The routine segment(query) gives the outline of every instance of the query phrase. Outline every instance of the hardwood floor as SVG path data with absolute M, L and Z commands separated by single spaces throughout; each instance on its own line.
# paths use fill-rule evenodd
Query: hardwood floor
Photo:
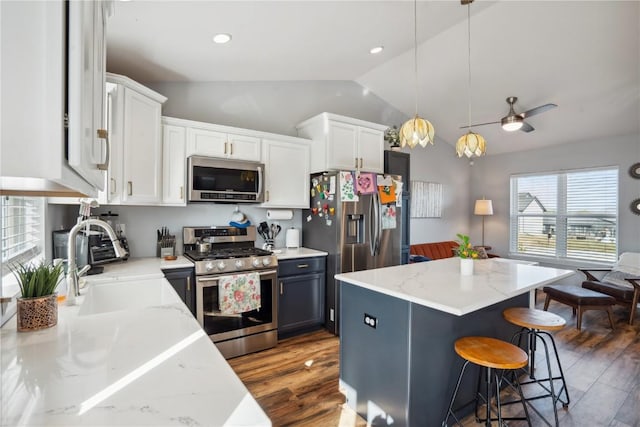
M 622 307 L 614 308 L 615 330 L 611 331 L 605 311 L 587 311 L 583 317 L 582 331 L 577 330 L 571 308 L 552 301 L 548 310 L 567 319 L 567 326 L 554 335 L 567 382 L 571 401 L 567 410 L 559 408 L 559 422 L 562 427 L 610 426 L 617 427 L 640 427 L 640 319 L 632 326 L 627 324 L 628 310 Z M 343 404 L 344 396 L 338 391 L 339 359 L 339 339 L 325 331 L 319 331 L 281 341 L 277 348 L 229 360 L 231 366 L 271 419 L 274 426 L 359 426 L 366 426 L 366 422 Z M 540 399 L 534 404 L 547 419 L 553 421 L 552 409 L 548 399 Z M 532 419 L 533 426 L 543 426 L 546 424 L 534 413 Z M 462 420 L 465 426 L 477 425 L 472 416 Z M 523 426 L 525 422 L 510 422 L 509 426 Z M 539 297 L 538 305 L 541 309 L 543 298 Z M 513 405 L 514 412 L 519 405 Z

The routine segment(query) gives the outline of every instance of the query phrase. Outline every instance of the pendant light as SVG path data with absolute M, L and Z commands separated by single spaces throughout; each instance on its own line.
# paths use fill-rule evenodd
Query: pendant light
M 464 155 L 470 158 L 475 155 L 479 157 L 485 154 L 486 148 L 486 142 L 484 138 L 471 130 L 471 37 L 470 14 L 470 6 L 473 0 L 461 0 L 461 5 L 467 5 L 468 23 L 468 117 L 469 131 L 458 140 L 456 146 L 456 152 L 459 158 Z
M 430 122 L 418 116 L 418 67 L 417 52 L 418 48 L 417 43 L 417 0 L 414 0 L 414 66 L 415 88 L 415 116 L 404 123 L 400 130 L 400 138 L 401 148 L 407 145 L 412 148 L 419 144 L 424 148 L 429 143 L 433 145 L 434 141 L 434 128 Z

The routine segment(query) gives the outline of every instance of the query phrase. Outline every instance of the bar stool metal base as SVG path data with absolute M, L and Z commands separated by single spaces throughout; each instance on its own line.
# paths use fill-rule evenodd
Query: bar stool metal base
M 453 418 L 458 426 L 463 426 L 455 414 L 460 408 L 454 409 L 455 401 L 466 369 L 469 363 L 474 363 L 480 367 L 477 388 L 474 401 L 475 405 L 474 414 L 477 422 L 483 422 L 489 427 L 492 421 L 497 421 L 501 427 L 506 420 L 526 420 L 529 426 L 531 426 L 528 410 L 517 375 L 513 375 L 513 383 L 508 379 L 504 372 L 517 372 L 517 369 L 527 366 L 528 356 L 519 348 L 506 342 L 492 338 L 478 337 L 464 337 L 455 342 L 455 350 L 465 361 L 460 371 L 442 426 L 448 426 L 449 419 Z M 502 385 L 506 385 L 517 391 L 524 410 L 525 417 L 503 417 L 500 393 Z M 480 401 L 484 402 L 486 407 L 485 418 L 480 418 L 478 412 Z M 494 394 L 497 410 L 496 416 L 492 418 L 492 407 L 491 402 Z M 480 392 L 484 372 L 484 395 Z
M 517 345 L 520 347 L 522 343 L 522 338 L 526 335 L 530 362 L 528 369 L 522 368 L 520 369 L 529 376 L 530 380 L 520 383 L 521 385 L 538 384 L 546 393 L 526 398 L 527 403 L 537 399 L 551 398 L 553 406 L 555 426 L 559 426 L 557 407 L 558 402 L 562 403 L 563 408 L 567 408 L 570 402 L 567 386 L 555 342 L 552 335 L 547 332 L 532 328 L 522 327 L 522 329 L 513 336 L 511 342 L 515 343 L 517 337 Z M 536 355 L 538 340 L 543 344 L 547 369 L 547 378 L 537 378 L 535 375 L 535 369 Z M 552 345 L 559 372 L 559 376 L 553 376 L 548 344 L 544 338 L 546 336 Z M 531 408 L 548 426 L 552 426 L 535 406 L 528 404 Z M 561 380 L 562 385 L 556 393 L 554 381 Z M 505 402 L 505 404 L 516 403 L 514 402 Z M 564 393 L 564 399 L 561 397 Z

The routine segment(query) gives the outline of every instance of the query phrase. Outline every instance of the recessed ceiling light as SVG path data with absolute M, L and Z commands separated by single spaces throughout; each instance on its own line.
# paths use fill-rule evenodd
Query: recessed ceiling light
M 370 51 L 371 54 L 377 54 L 383 51 L 384 47 L 382 46 L 376 46 L 378 47 L 371 48 Z
M 221 33 L 214 35 L 213 40 L 213 41 L 218 44 L 223 44 L 229 42 L 231 39 L 232 38 L 230 34 L 222 33 Z

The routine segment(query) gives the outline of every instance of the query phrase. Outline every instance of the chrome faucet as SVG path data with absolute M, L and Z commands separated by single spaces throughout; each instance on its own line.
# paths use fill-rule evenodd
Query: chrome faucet
M 119 240 L 116 234 L 110 225 L 104 221 L 97 219 L 87 219 L 77 223 L 69 232 L 68 241 L 68 256 L 67 285 L 67 296 L 66 301 L 68 305 L 74 305 L 76 301 L 76 297 L 80 295 L 79 290 L 79 277 L 87 271 L 90 267 L 85 266 L 82 270 L 78 271 L 76 260 L 76 237 L 79 231 L 85 227 L 93 225 L 98 226 L 104 229 L 108 235 L 112 243 L 114 251 L 116 257 L 123 258 L 128 253 L 121 245 Z

